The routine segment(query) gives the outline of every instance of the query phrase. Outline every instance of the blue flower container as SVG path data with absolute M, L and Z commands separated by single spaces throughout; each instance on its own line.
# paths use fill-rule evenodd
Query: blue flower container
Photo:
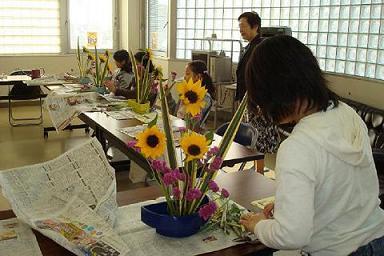
M 166 202 L 161 202 L 163 203 L 159 203 L 143 206 L 141 208 L 141 220 L 150 227 L 155 228 L 157 233 L 164 236 L 170 237 L 174 237 L 178 238 L 191 236 L 199 231 L 201 226 L 205 224 L 205 221 L 200 217 L 198 213 L 195 213 L 191 215 L 183 216 L 172 216 L 168 214 L 167 210 L 167 206 Z M 202 205 L 206 204 L 208 202 L 208 198 L 206 196 L 203 200 Z

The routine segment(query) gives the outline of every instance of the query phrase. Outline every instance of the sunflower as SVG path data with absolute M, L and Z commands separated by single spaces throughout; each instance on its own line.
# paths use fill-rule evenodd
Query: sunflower
M 87 60 L 94 61 L 95 61 L 95 55 L 91 54 L 93 53 L 88 53 L 87 58 L 89 59 Z
M 186 112 L 192 114 L 190 115 L 195 116 L 201 112 L 201 110 L 205 105 L 204 98 L 207 91 L 204 87 L 201 86 L 201 80 L 199 80 L 195 83 L 193 83 L 192 79 L 189 79 L 188 84 L 185 80 L 181 83 L 177 85 L 177 89 L 180 95 L 180 99 L 185 106 Z
M 153 56 L 152 49 L 151 48 L 147 48 L 145 51 L 147 56 L 149 60 L 152 60 Z
M 86 53 L 90 53 L 89 49 L 84 46 L 83 47 L 83 52 Z
M 208 150 L 208 145 L 209 143 L 204 135 L 199 134 L 195 132 L 190 133 L 185 135 L 181 138 L 180 145 L 187 157 L 186 161 L 189 161 L 195 159 L 202 159 L 204 155 Z
M 99 58 L 101 63 L 105 63 L 107 61 L 108 57 L 105 55 L 100 55 Z
M 155 126 L 151 126 L 153 127 L 147 128 L 142 132 L 137 135 L 137 142 L 136 146 L 140 148 L 141 152 L 145 155 L 145 157 L 151 158 L 155 158 L 163 154 L 166 144 L 166 140 L 165 135 Z

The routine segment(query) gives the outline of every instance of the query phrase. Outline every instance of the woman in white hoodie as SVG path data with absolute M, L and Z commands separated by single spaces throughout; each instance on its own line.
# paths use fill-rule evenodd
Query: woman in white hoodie
M 338 100 L 336 94 L 329 90 L 318 63 L 309 48 L 293 37 L 285 36 L 276 36 L 265 40 L 254 50 L 247 66 L 246 79 L 249 103 L 249 108 L 276 123 L 295 123 L 292 134 L 282 143 L 278 151 L 276 164 L 277 182 L 274 209 L 263 213 L 252 213 L 242 216 L 241 222 L 248 231 L 254 232 L 261 242 L 269 247 L 279 249 L 301 249 L 305 255 L 323 256 L 352 255 L 384 255 L 384 211 L 380 208 L 378 179 L 373 159 L 366 126 L 353 109 Z

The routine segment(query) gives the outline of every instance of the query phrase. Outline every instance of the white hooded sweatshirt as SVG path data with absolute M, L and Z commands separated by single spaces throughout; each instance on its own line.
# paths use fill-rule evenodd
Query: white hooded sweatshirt
M 378 180 L 366 127 L 361 119 L 352 108 L 341 102 L 338 107 L 330 108 L 324 112 L 318 112 L 302 118 L 294 128 L 293 132 L 281 145 L 278 151 L 276 167 L 277 177 L 277 187 L 274 214 L 274 219 L 260 221 L 255 227 L 254 231 L 260 241 L 269 247 L 279 249 L 300 249 L 313 255 L 330 256 L 347 255 L 371 241 L 384 235 L 384 211 L 379 208 L 380 201 L 378 197 L 379 191 Z

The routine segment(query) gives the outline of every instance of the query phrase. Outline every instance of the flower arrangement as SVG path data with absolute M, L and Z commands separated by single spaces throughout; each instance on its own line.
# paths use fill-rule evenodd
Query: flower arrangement
M 90 74 L 93 78 L 93 82 L 95 86 L 101 86 L 104 82 L 106 80 L 107 76 L 112 74 L 112 69 L 111 65 L 109 61 L 109 57 L 110 55 L 107 49 L 104 54 L 99 54 L 95 45 L 94 53 L 84 46 L 80 51 L 79 38 L 77 44 L 77 48 L 76 55 L 80 78 L 83 78 Z M 87 55 L 85 60 L 83 54 Z
M 152 61 L 152 54 L 150 49 L 146 49 L 146 58 L 149 60 L 144 68 L 144 57 L 139 66 L 136 60 L 132 51 L 130 49 L 129 54 L 132 65 L 135 78 L 136 86 L 136 102 L 142 104 L 146 103 L 148 101 L 150 94 L 154 90 L 153 86 L 156 79 L 161 79 L 162 72 L 156 72 L 161 77 L 156 77 L 150 73 L 150 69 Z
M 151 122 L 145 130 L 138 134 L 135 140 L 130 142 L 129 146 L 142 153 L 147 160 L 155 178 L 162 190 L 166 200 L 168 213 L 173 216 L 181 216 L 190 215 L 198 212 L 201 218 L 208 220 L 219 208 L 216 203 L 216 199 L 212 198 L 206 204 L 201 205 L 205 196 L 209 193 L 213 192 L 219 194 L 219 198 L 228 198 L 229 194 L 225 188 L 220 189 L 214 180 L 239 126 L 246 107 L 247 96 L 244 97 L 218 147 L 212 145 L 214 135 L 212 131 L 202 134 L 193 131 L 193 128 L 197 121 L 204 104 L 203 100 L 206 92 L 205 88 L 201 86 L 201 80 L 194 83 L 191 80 L 177 85 L 181 101 L 187 111 L 185 116 L 186 126 L 179 129 L 181 134 L 180 141 L 180 147 L 183 155 L 181 164 L 177 162 L 175 142 L 170 122 L 170 117 L 164 88 L 160 85 L 160 94 L 162 113 L 163 132 L 157 125 L 157 117 Z

